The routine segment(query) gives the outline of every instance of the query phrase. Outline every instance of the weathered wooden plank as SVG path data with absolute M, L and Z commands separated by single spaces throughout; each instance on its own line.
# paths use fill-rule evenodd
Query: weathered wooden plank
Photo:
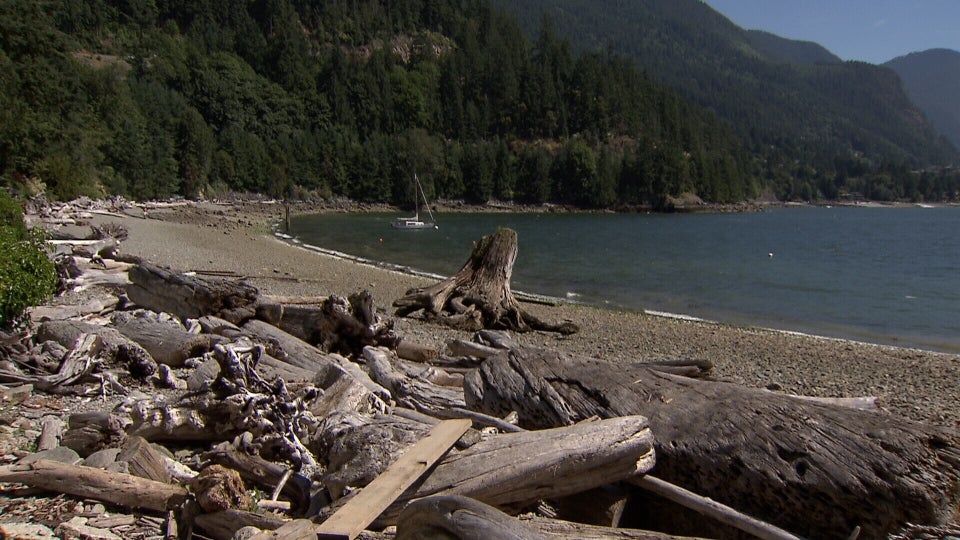
M 446 453 L 471 425 L 470 420 L 445 420 L 430 430 L 429 434 L 410 448 L 382 474 L 369 484 L 358 494 L 352 498 L 317 529 L 318 539 L 343 539 L 352 540 L 370 524 L 424 473 Z

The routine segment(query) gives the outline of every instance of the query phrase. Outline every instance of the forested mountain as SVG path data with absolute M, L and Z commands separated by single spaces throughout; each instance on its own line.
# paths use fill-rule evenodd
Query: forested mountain
M 674 87 L 694 102 L 713 111 L 732 124 L 744 142 L 759 159 L 757 173 L 773 184 L 778 194 L 785 197 L 835 196 L 845 191 L 858 191 L 875 198 L 923 195 L 897 185 L 898 171 L 958 163 L 958 150 L 928 124 L 903 91 L 896 75 L 886 68 L 859 62 L 825 63 L 796 62 L 796 47 L 792 53 L 735 25 L 700 0 L 641 0 L 630 2 L 611 0 L 492 0 L 514 14 L 528 33 L 535 35 L 546 16 L 577 51 L 604 50 L 632 57 L 650 77 Z M 863 172 L 884 169 L 886 173 L 872 176 Z M 865 181 L 851 181 L 853 174 Z
M 762 30 L 747 30 L 746 35 L 750 47 L 766 59 L 772 62 L 782 62 L 799 64 L 842 63 L 841 59 L 822 46 L 813 42 L 787 39 Z
M 67 0 L 28 2 L 0 0 L 0 183 L 20 192 L 44 185 L 51 196 L 121 194 L 139 199 L 252 191 L 277 196 L 346 196 L 356 200 L 413 203 L 412 173 L 418 172 L 428 196 L 483 202 L 492 198 L 533 203 L 554 202 L 593 208 L 639 205 L 667 206 L 672 198 L 688 192 L 715 202 L 737 201 L 772 192 L 783 198 L 833 196 L 844 189 L 879 198 L 946 198 L 958 190 L 957 174 L 907 172 L 956 157 L 951 147 L 922 139 L 930 132 L 919 115 L 908 133 L 898 131 L 897 117 L 879 126 L 874 116 L 911 110 L 894 94 L 877 97 L 858 83 L 894 74 L 871 66 L 813 66 L 803 84 L 828 88 L 839 100 L 802 109 L 805 94 L 790 88 L 800 67 L 763 60 L 755 50 L 740 57 L 743 66 L 711 63 L 716 79 L 693 77 L 703 94 L 736 94 L 729 85 L 758 65 L 782 77 L 776 86 L 744 83 L 742 99 L 731 108 L 757 124 L 749 128 L 737 114 L 688 92 L 701 106 L 654 80 L 676 78 L 679 68 L 661 58 L 659 67 L 637 68 L 635 58 L 619 55 L 614 48 L 575 47 L 547 22 L 527 37 L 516 20 L 482 0 Z M 712 48 L 727 42 L 708 34 L 703 42 L 676 40 L 684 25 L 674 24 L 644 38 L 668 51 L 683 41 L 687 53 L 715 59 Z M 797 112 L 752 102 L 762 90 L 789 94 Z M 872 99 L 873 108 L 846 115 L 848 105 Z M 828 138 L 832 131 L 854 133 L 861 138 Z M 728 23 L 725 32 L 743 32 Z
M 899 57 L 883 64 L 898 73 L 909 96 L 926 115 L 931 123 L 957 146 L 960 147 L 960 52 L 947 49 L 932 49 Z

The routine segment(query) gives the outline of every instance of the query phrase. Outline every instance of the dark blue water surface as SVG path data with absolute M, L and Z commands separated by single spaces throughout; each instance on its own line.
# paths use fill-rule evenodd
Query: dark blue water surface
M 394 214 L 329 214 L 302 216 L 293 221 L 293 235 L 307 244 L 443 275 L 454 274 L 469 257 L 473 241 L 504 226 L 518 232 L 519 250 L 512 283 L 514 289 L 564 298 L 577 302 L 620 309 L 668 312 L 733 323 L 757 325 L 857 340 L 960 352 L 960 208 L 803 207 L 774 209 L 757 213 L 673 215 L 609 214 L 535 214 L 473 213 L 436 215 L 440 230 L 396 231 L 389 226 Z

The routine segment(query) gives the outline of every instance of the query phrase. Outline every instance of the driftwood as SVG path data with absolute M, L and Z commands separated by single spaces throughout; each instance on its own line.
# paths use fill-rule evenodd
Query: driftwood
M 139 477 L 166 483 L 171 482 L 171 475 L 166 465 L 166 459 L 161 453 L 142 437 L 134 436 L 126 439 L 115 461 L 125 463 L 127 472 Z
M 286 521 L 269 513 L 253 512 L 241 510 L 231 509 L 217 512 L 200 514 L 195 517 L 195 525 L 202 530 L 210 537 L 216 540 L 231 540 L 237 531 L 244 527 L 254 527 L 265 530 L 273 530 L 278 529 L 286 523 Z
M 62 360 L 56 373 L 32 375 L 0 367 L 0 382 L 23 384 L 32 384 L 35 389 L 47 392 L 60 394 L 69 393 L 83 393 L 85 389 L 70 387 L 93 373 L 99 366 L 99 354 L 102 349 L 102 341 L 98 336 L 89 334 L 80 334 L 73 348 Z
M 93 411 L 71 414 L 68 420 L 68 429 L 63 435 L 60 445 L 73 449 L 82 457 L 86 457 L 102 449 L 119 446 L 125 437 L 123 422 L 122 418 L 103 411 Z
M 59 417 L 51 415 L 45 415 L 41 422 L 41 434 L 37 441 L 37 452 L 51 449 L 59 446 L 63 431 L 64 423 Z
M 678 536 L 660 532 L 627 528 L 617 528 L 598 526 L 542 517 L 532 514 L 525 514 L 519 517 L 524 524 L 537 530 L 544 536 L 549 539 L 606 540 L 698 540 L 692 537 Z
M 189 482 L 191 493 L 195 496 L 197 503 L 204 512 L 214 512 L 232 509 L 242 509 L 250 507 L 250 500 L 240 475 L 237 471 L 218 464 L 213 464 L 206 467 L 195 477 Z
M 380 475 L 402 450 L 412 445 L 428 431 L 429 425 L 390 415 L 372 417 L 344 411 L 337 411 L 323 419 L 308 447 L 326 469 L 320 480 L 334 501 L 346 495 L 346 487 L 363 487 Z
M 466 420 L 447 420 L 433 427 L 428 434 L 406 451 L 380 475 L 321 524 L 317 529 L 317 538 L 347 538 L 352 540 L 381 514 L 406 490 L 434 465 L 470 426 L 470 422 Z
M 501 228 L 493 236 L 484 236 L 474 249 L 468 260 L 456 275 L 429 287 L 410 289 L 405 296 L 393 302 L 397 316 L 406 316 L 422 310 L 426 318 L 466 330 L 477 330 L 485 328 L 504 329 L 524 332 L 539 330 L 570 334 L 578 331 L 578 327 L 570 322 L 556 324 L 546 323 L 523 309 L 511 290 L 510 282 L 517 253 L 517 234 L 509 229 Z
M 210 335 L 197 335 L 189 333 L 175 320 L 160 320 L 159 315 L 148 312 L 141 312 L 134 314 L 127 312 L 118 312 L 113 318 L 114 327 L 123 335 L 143 347 L 157 363 L 173 367 L 181 367 L 187 359 L 201 356 L 211 349 L 212 341 Z
M 98 335 L 104 345 L 100 356 L 108 363 L 118 363 L 127 367 L 131 375 L 139 379 L 144 379 L 156 373 L 158 365 L 149 352 L 137 343 L 122 334 L 114 328 L 75 320 L 67 321 L 48 321 L 41 324 L 37 333 L 37 342 L 43 342 L 52 340 L 65 346 L 70 346 L 82 333 Z
M 324 418 L 338 411 L 345 411 L 371 415 L 387 413 L 389 406 L 382 399 L 351 377 L 343 377 L 332 385 L 324 389 L 323 395 L 308 406 L 308 410 L 317 418 Z
M 483 359 L 491 357 L 500 353 L 502 349 L 474 342 L 458 339 L 447 340 L 446 346 L 451 355 L 456 356 L 468 356 Z
M 258 320 L 251 320 L 243 325 L 243 329 L 263 342 L 271 344 L 266 351 L 277 359 L 314 372 L 314 383 L 325 390 L 344 377 L 352 377 L 371 392 L 386 401 L 390 400 L 390 392 L 373 381 L 358 365 L 336 354 L 325 354 L 315 347 L 271 325 Z
M 47 460 L 39 460 L 27 465 L 16 465 L 0 467 L 0 482 L 16 482 L 43 489 L 116 504 L 131 508 L 140 508 L 156 511 L 165 511 L 183 502 L 187 496 L 187 491 L 180 486 L 146 479 L 132 475 L 113 472 L 89 467 L 69 465 Z
M 394 524 L 397 513 L 407 501 L 432 495 L 465 495 L 504 510 L 516 511 L 541 499 L 561 497 L 620 481 L 650 470 L 654 466 L 653 436 L 644 418 L 633 416 L 546 430 L 498 435 L 482 441 L 460 452 L 448 454 L 418 488 L 415 493 L 404 495 L 382 518 L 377 524 Z
M 128 277 L 132 283 L 127 289 L 128 297 L 137 305 L 154 311 L 170 313 L 182 319 L 197 318 L 206 315 L 214 315 L 236 324 L 256 316 L 257 309 L 261 307 L 258 303 L 259 292 L 256 288 L 241 281 L 206 279 L 173 272 L 145 262 L 130 268 Z
M 940 523 L 952 517 L 960 495 L 960 452 L 956 435 L 917 423 L 867 411 L 825 405 L 725 383 L 694 380 L 646 369 L 538 349 L 517 349 L 488 360 L 464 382 L 469 406 L 496 416 L 516 409 L 522 426 L 536 428 L 570 424 L 595 415 L 605 418 L 636 414 L 646 415 L 656 436 L 658 477 L 804 536 L 822 538 L 846 537 L 855 526 L 862 526 L 865 537 L 881 537 L 908 522 Z
M 400 515 L 397 526 L 396 540 L 412 540 L 424 538 L 455 538 L 462 540 L 514 539 L 519 540 L 546 539 L 613 540 L 684 540 L 680 537 L 643 530 L 606 527 L 529 515 L 514 518 L 490 506 L 470 498 L 458 496 L 434 496 L 411 502 Z
M 437 494 L 469 496 L 502 509 L 516 511 L 540 499 L 562 497 L 629 478 L 649 470 L 654 465 L 653 438 L 644 418 L 634 416 L 580 424 L 563 428 L 497 435 L 445 456 L 431 473 L 418 487 L 403 494 L 375 523 L 376 528 L 394 524 L 399 511 L 411 500 Z M 381 416 L 373 420 L 340 412 L 326 419 L 311 447 L 315 455 L 325 457 L 326 472 L 321 480 L 335 500 L 341 497 L 346 486 L 363 487 L 381 474 L 397 455 L 421 437 L 430 426 L 392 416 Z
M 748 533 L 762 540 L 800 540 L 800 538 L 783 530 L 736 511 L 728 507 L 652 476 L 641 476 L 630 480 L 631 483 L 684 506 L 704 515 Z
M 257 320 L 251 320 L 242 325 L 242 329 L 266 345 L 267 353 L 280 360 L 300 368 L 317 373 L 319 377 L 333 381 L 339 377 L 338 362 L 315 347 L 304 341 L 268 323 Z M 326 372 L 332 372 L 328 376 Z
M 396 540 L 418 540 L 423 538 L 438 537 L 455 538 L 462 540 L 486 540 L 494 538 L 504 540 L 541 540 L 546 538 L 535 529 L 502 512 L 495 508 L 470 498 L 459 496 L 432 496 L 412 502 L 403 511 L 398 519 Z
M 295 512 L 301 512 L 306 510 L 310 503 L 311 493 L 311 483 L 309 479 L 297 473 L 292 473 L 291 469 L 242 450 L 235 445 L 228 442 L 222 442 L 203 454 L 204 459 L 238 471 L 246 481 L 251 482 L 267 490 L 275 491 L 279 487 L 282 493 L 292 501 L 291 509 Z
M 394 348 L 398 357 L 407 360 L 424 363 L 436 360 L 440 355 L 439 351 L 432 347 L 421 344 L 404 339 L 400 339 Z
M 762 522 L 719 503 L 649 475 L 643 475 L 627 479 L 629 483 L 647 490 L 734 528 L 748 533 L 763 540 L 797 540 L 796 536 L 772 525 Z M 563 499 L 549 501 L 553 511 L 547 515 L 562 514 L 566 520 L 584 524 L 592 524 L 608 527 L 617 527 L 624 512 L 628 495 L 620 485 L 608 485 L 575 494 Z M 615 533 L 608 530 L 601 529 L 588 535 L 584 532 L 573 536 L 605 538 L 610 537 L 620 538 L 622 533 Z M 511 426 L 510 432 L 526 431 L 516 426 Z M 569 531 L 565 526 L 561 526 L 558 532 Z M 633 534 L 623 537 L 635 538 Z
M 366 347 L 363 351 L 363 357 L 373 380 L 390 391 L 395 401 L 401 405 L 421 412 L 430 413 L 453 407 L 460 408 L 465 407 L 462 385 L 458 387 L 446 385 L 438 385 L 424 377 L 416 376 L 406 373 L 400 362 L 392 351 L 381 347 Z
M 395 347 L 399 339 L 393 331 L 391 322 L 382 320 L 376 313 L 372 296 L 367 290 L 350 295 L 348 299 L 333 295 L 327 298 L 318 306 L 293 305 L 282 305 L 278 321 L 270 321 L 283 330 L 327 352 L 334 352 L 349 356 L 357 355 L 364 346 L 379 345 Z
M 348 300 L 331 295 L 318 306 L 295 304 L 280 304 L 260 294 L 258 289 L 241 280 L 211 279 L 169 271 L 147 263 L 129 268 L 129 278 L 132 283 L 127 289 L 129 299 L 139 306 L 156 311 L 170 313 L 182 319 L 214 316 L 238 325 L 255 318 L 277 326 L 287 333 L 329 352 L 336 352 L 352 355 L 358 353 L 365 345 L 380 345 L 395 346 L 397 338 L 389 321 L 383 321 L 377 316 L 370 293 L 365 291 L 350 296 Z
M 615 527 L 619 525 L 631 491 L 618 484 L 598 487 L 561 498 L 551 500 L 546 502 L 553 511 L 554 517 L 561 516 L 564 520 L 587 524 L 608 527 Z

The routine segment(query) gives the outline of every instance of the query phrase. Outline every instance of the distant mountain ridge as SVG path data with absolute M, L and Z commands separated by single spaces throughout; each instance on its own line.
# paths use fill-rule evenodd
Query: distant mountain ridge
M 842 63 L 841 59 L 821 45 L 814 42 L 788 39 L 762 30 L 746 30 L 750 45 L 765 58 L 773 62 L 783 62 L 799 64 L 825 64 Z
M 570 40 L 575 50 L 607 50 L 632 57 L 651 77 L 672 86 L 694 102 L 713 111 L 732 124 L 746 142 L 765 157 L 765 176 L 781 176 L 781 184 L 799 176 L 843 174 L 838 163 L 865 159 L 872 163 L 888 160 L 913 168 L 959 163 L 958 149 L 936 131 L 905 93 L 896 75 L 886 68 L 861 62 L 844 62 L 819 45 L 788 40 L 767 33 L 744 30 L 700 0 L 640 0 L 632 3 L 613 0 L 493 0 L 499 6 L 514 14 L 528 33 L 534 36 L 547 16 L 560 35 Z M 831 189 L 825 180 L 820 190 L 829 198 Z
M 960 52 L 947 49 L 932 49 L 925 51 L 912 53 L 889 61 L 882 65 L 895 71 L 900 77 L 907 93 L 917 106 L 923 110 L 929 121 L 956 146 L 960 147 Z

